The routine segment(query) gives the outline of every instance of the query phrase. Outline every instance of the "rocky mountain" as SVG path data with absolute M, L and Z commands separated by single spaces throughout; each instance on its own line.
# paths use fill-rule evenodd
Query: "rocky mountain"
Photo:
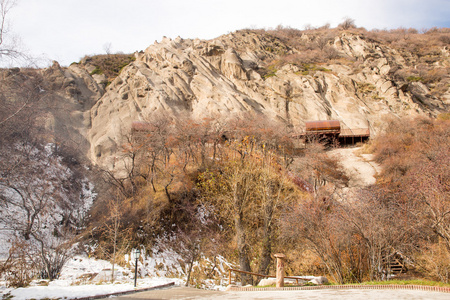
M 294 40 L 303 47 L 296 47 L 289 41 L 269 32 L 242 30 L 210 40 L 173 39 L 163 38 L 161 42 L 156 42 L 145 50 L 135 54 L 135 60 L 125 66 L 115 78 L 105 76 L 88 58 L 63 69 L 55 62 L 52 67 L 42 70 L 45 79 L 56 92 L 57 97 L 46 118 L 46 127 L 68 138 L 81 148 L 94 163 L 112 169 L 114 157 L 119 150 L 124 136 L 130 132 L 132 121 L 147 121 L 158 113 L 174 117 L 187 116 L 197 119 L 208 117 L 225 119 L 244 116 L 250 113 L 277 120 L 291 126 L 294 130 L 301 131 L 306 120 L 338 119 L 347 128 L 370 128 L 375 135 L 381 129 L 386 116 L 425 115 L 434 116 L 449 109 L 450 95 L 448 69 L 450 65 L 448 46 L 439 46 L 425 61 L 422 54 L 405 51 L 369 37 L 358 31 L 336 31 L 332 34 L 318 33 L 301 32 Z M 423 64 L 428 71 L 443 70 L 444 74 L 434 81 L 412 76 Z M 323 61 L 302 58 L 313 50 L 323 54 Z M 404 70 L 412 70 L 411 76 L 399 76 Z

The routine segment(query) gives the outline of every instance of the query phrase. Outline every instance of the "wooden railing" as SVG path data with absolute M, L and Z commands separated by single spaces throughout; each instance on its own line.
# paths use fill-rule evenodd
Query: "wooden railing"
M 231 272 L 235 272 L 247 274 L 260 277 L 267 278 L 271 277 L 276 278 L 276 276 L 260 274 L 251 272 L 234 269 L 229 269 L 229 284 L 230 286 L 232 281 Z M 297 285 L 299 279 L 304 280 L 308 280 L 310 279 L 299 276 L 284 276 L 284 278 L 293 279 L 295 279 Z

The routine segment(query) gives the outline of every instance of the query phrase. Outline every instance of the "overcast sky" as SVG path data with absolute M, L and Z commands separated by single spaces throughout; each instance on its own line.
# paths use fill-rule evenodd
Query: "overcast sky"
M 17 6 L 9 13 L 11 28 L 32 55 L 44 57 L 47 61 L 56 60 L 65 65 L 78 61 L 85 55 L 100 54 L 105 53 L 105 44 L 110 44 L 112 52 L 120 52 L 131 53 L 137 50 L 143 50 L 164 36 L 171 37 L 210 39 L 242 28 L 272 28 L 280 25 L 303 29 L 305 25 L 320 26 L 328 23 L 334 28 L 347 17 L 354 19 L 357 26 L 369 29 L 389 29 L 403 27 L 421 29 L 435 27 L 450 27 L 450 0 L 270 0 L 89 0 L 18 0 Z

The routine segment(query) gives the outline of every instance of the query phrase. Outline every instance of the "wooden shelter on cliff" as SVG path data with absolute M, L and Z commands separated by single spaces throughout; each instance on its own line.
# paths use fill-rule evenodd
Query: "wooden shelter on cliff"
M 367 140 L 370 136 L 370 128 L 345 128 L 345 126 L 342 126 L 340 120 L 320 120 L 316 121 L 309 121 L 305 122 L 305 130 L 298 136 L 305 139 L 305 141 L 317 140 L 321 140 L 338 141 L 340 145 L 350 144 L 354 144 L 358 142 L 363 142 Z

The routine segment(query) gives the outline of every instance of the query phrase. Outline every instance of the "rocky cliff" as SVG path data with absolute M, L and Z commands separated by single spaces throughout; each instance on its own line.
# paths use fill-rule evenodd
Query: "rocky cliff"
M 450 91 L 448 87 L 448 74 L 444 76 L 447 81 L 446 90 L 438 96 L 430 91 L 429 86 L 418 80 L 398 80 L 395 76 L 396 71 L 412 67 L 416 58 L 412 54 L 398 51 L 388 46 L 355 33 L 343 31 L 327 41 L 325 46 L 333 51 L 331 57 L 322 63 L 300 64 L 284 59 L 301 55 L 302 51 L 289 45 L 273 35 L 247 30 L 243 30 L 222 36 L 213 40 L 164 39 L 150 46 L 144 51 L 135 54 L 136 59 L 122 69 L 119 75 L 108 84 L 106 76 L 93 72 L 94 66 L 85 61 L 63 69 L 56 63 L 50 68 L 43 71 L 47 79 L 58 86 L 60 96 L 65 99 L 67 114 L 52 117 L 75 136 L 84 141 L 84 148 L 89 158 L 95 163 L 111 168 L 113 159 L 121 144 L 124 135 L 129 134 L 132 121 L 145 121 L 157 114 L 164 114 L 176 117 L 186 115 L 196 119 L 208 117 L 232 118 L 251 113 L 292 125 L 294 129 L 300 130 L 306 120 L 338 119 L 347 128 L 370 128 L 373 133 L 379 131 L 386 116 L 398 116 L 422 114 L 433 116 L 445 111 L 450 103 Z M 432 62 L 437 68 L 448 68 L 450 64 L 447 48 L 443 48 L 437 59 Z M 315 43 L 315 37 L 302 34 L 303 44 Z

